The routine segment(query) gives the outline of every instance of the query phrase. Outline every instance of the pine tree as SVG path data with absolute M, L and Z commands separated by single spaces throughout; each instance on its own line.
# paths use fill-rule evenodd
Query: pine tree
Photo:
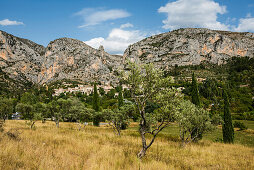
M 119 90 L 118 99 L 118 107 L 121 108 L 119 107 L 123 106 L 123 100 L 122 87 L 118 88 L 121 90 Z
M 94 83 L 93 98 L 93 105 L 92 105 L 94 110 L 97 112 L 99 111 L 99 106 L 100 108 L 99 103 L 99 97 L 96 83 Z
M 193 72 L 192 77 L 192 90 L 191 94 L 192 98 L 192 103 L 196 105 L 196 106 L 200 106 L 200 99 L 199 94 L 197 81 L 195 76 Z
M 224 103 L 224 122 L 222 127 L 223 133 L 223 139 L 224 143 L 233 143 L 234 141 L 234 131 L 232 122 L 231 115 L 229 107 L 229 102 L 227 93 L 224 89 L 223 93 Z

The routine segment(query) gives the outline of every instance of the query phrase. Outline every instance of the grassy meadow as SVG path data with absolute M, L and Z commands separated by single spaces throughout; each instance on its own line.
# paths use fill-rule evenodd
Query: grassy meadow
M 178 132 L 176 125 L 173 125 L 162 132 L 148 151 L 146 156 L 141 160 L 137 159 L 136 155 L 141 148 L 141 140 L 137 131 L 137 124 L 132 123 L 129 129 L 122 131 L 122 137 L 116 136 L 110 127 L 103 126 L 101 127 L 87 126 L 78 132 L 76 123 L 60 123 L 60 128 L 56 128 L 54 122 L 47 121 L 46 123 L 36 122 L 36 130 L 31 130 L 24 120 L 9 120 L 5 123 L 4 132 L 0 132 L 0 169 L 8 170 L 9 169 L 143 169 L 147 170 L 154 169 L 240 169 L 254 169 L 254 134 L 252 133 L 254 129 L 254 122 L 247 122 L 250 129 L 245 132 L 236 132 L 236 139 L 235 144 L 225 144 L 215 141 L 222 136 L 219 128 L 210 134 L 205 135 L 203 140 L 196 144 L 190 144 L 181 149 L 179 140 L 177 136 Z M 18 137 L 12 136 L 12 134 L 19 134 Z

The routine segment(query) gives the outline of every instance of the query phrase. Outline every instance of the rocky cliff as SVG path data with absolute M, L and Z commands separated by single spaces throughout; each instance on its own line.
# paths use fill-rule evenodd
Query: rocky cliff
M 123 58 L 138 62 L 151 63 L 155 63 L 155 65 L 162 68 L 166 68 L 170 66 L 179 65 L 197 65 L 205 61 L 216 64 L 221 64 L 225 62 L 229 58 L 233 56 L 238 56 L 240 57 L 245 56 L 254 57 L 254 33 L 242 33 L 222 31 L 218 31 L 206 29 L 187 28 L 185 29 L 180 29 L 170 32 L 152 36 L 129 46 L 126 50 Z
M 57 80 L 66 79 L 88 82 L 96 80 L 106 84 L 110 82 L 117 82 L 116 71 L 123 69 L 124 64 L 127 59 L 138 62 L 149 63 L 155 63 L 155 66 L 167 69 L 171 66 L 178 65 L 197 65 L 204 61 L 216 64 L 222 64 L 229 58 L 233 56 L 245 56 L 254 57 L 254 33 L 241 33 L 221 31 L 217 31 L 206 29 L 200 29 L 189 28 L 185 29 L 181 29 L 170 32 L 152 36 L 129 46 L 126 50 L 123 57 L 116 55 L 111 55 L 105 52 L 102 46 L 98 49 L 94 49 L 81 41 L 69 38 L 61 38 L 50 42 L 46 48 L 29 40 L 16 37 L 0 30 L 0 70 L 4 73 L 2 77 L 8 76 L 10 80 L 17 80 L 18 83 L 23 81 L 42 84 Z
M 111 55 L 105 52 L 102 46 L 97 50 L 87 45 L 81 41 L 69 38 L 63 38 L 52 41 L 46 48 L 46 51 L 44 56 L 44 60 L 41 69 L 41 71 L 38 76 L 38 83 L 44 83 L 55 80 L 68 79 L 75 80 L 79 80 L 89 82 L 96 80 L 98 80 L 104 83 L 108 83 L 116 79 L 113 70 L 121 66 L 121 62 L 123 61 L 121 56 L 117 56 Z
M 46 48 L 31 41 L 25 39 L 19 38 L 0 30 L 0 67 L 3 72 L 7 73 L 9 77 L 15 80 L 19 80 L 42 84 L 57 80 L 66 79 L 77 80 L 87 82 L 98 80 L 104 83 L 114 82 L 116 80 L 115 71 L 123 66 L 122 56 L 112 55 L 105 52 L 102 46 L 97 50 L 87 45 L 81 41 L 69 38 L 61 38 L 50 42 Z
M 45 48 L 44 47 L 33 42 L 29 40 L 16 37 L 5 32 L 1 31 L 0 32 L 0 67 L 2 71 L 8 74 L 10 78 L 18 80 L 25 81 L 37 82 L 38 80 L 38 75 L 41 71 L 41 66 L 43 62 L 43 56 L 45 52 Z

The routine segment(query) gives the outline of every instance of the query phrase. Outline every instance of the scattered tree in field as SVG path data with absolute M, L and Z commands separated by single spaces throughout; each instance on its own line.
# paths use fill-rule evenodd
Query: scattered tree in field
M 84 107 L 81 111 L 81 112 L 78 113 L 77 118 L 77 122 L 79 126 L 79 130 L 81 130 L 81 124 L 83 124 L 85 128 L 86 124 L 84 123 L 87 122 L 91 121 L 93 116 L 95 112 L 93 109 L 88 108 Z
M 0 119 L 4 120 L 2 121 L 5 122 L 5 120 L 10 116 L 8 115 L 12 114 L 13 108 L 13 101 L 11 99 L 5 98 L 0 98 Z
M 53 119 L 56 125 L 56 127 L 60 128 L 59 127 L 59 122 L 61 118 L 59 111 L 60 109 L 56 101 L 54 99 L 53 101 L 47 104 L 47 109 L 51 118 Z
M 68 98 L 70 99 L 59 99 L 57 100 L 57 104 L 59 107 L 58 106 L 59 110 L 59 113 L 61 117 L 61 120 L 64 121 L 68 120 L 68 115 L 70 114 L 70 110 L 72 102 L 72 99 Z
M 93 101 L 92 105 L 94 110 L 97 112 L 100 110 L 99 100 L 99 96 L 96 83 L 94 83 L 93 97 Z
M 121 134 L 121 126 L 124 120 L 125 120 L 125 116 L 120 110 L 116 109 L 112 110 L 110 109 L 106 109 L 102 111 L 105 116 L 105 120 L 109 122 L 109 124 L 113 129 L 115 131 L 116 135 L 120 136 Z
M 84 104 L 79 100 L 75 98 L 73 98 L 71 103 L 69 115 L 69 120 L 76 121 L 76 122 L 78 126 L 78 130 L 80 131 L 82 127 L 82 123 L 87 122 L 85 121 L 90 121 L 92 118 L 92 114 L 93 116 L 94 110 L 92 109 L 86 108 Z
M 223 91 L 224 105 L 224 122 L 222 127 L 223 133 L 223 139 L 224 143 L 233 143 L 234 141 L 234 129 L 233 127 L 231 115 L 229 107 L 229 103 L 228 96 L 226 90 Z
M 36 121 L 41 119 L 41 117 L 40 113 L 36 113 L 35 110 L 34 106 L 29 104 L 19 103 L 18 105 L 17 103 L 16 110 L 21 113 L 23 119 L 30 120 L 30 127 L 32 130 L 34 126 Z
M 128 118 L 129 119 L 128 113 L 133 109 L 133 106 L 131 105 L 127 105 L 111 110 L 112 109 L 107 109 L 103 110 L 103 113 L 106 121 L 108 121 L 110 126 L 112 126 L 113 130 L 115 131 L 116 135 L 120 136 L 121 134 L 121 130 L 122 130 L 126 129 L 129 124 Z
M 169 78 L 163 78 L 163 72 L 159 70 L 154 68 L 152 64 L 139 66 L 134 63 L 128 63 L 129 70 L 127 74 L 125 79 L 131 91 L 132 98 L 135 102 L 136 107 L 141 119 L 140 120 L 140 126 L 139 130 L 142 140 L 142 150 L 137 154 L 138 158 L 144 157 L 148 148 L 152 145 L 156 137 L 163 129 L 169 125 L 172 120 L 173 111 L 171 106 L 174 106 L 171 104 L 175 101 L 174 99 L 178 97 L 175 91 L 169 88 L 169 84 L 172 83 L 172 78 L 168 77 Z M 151 113 L 147 113 L 145 110 L 146 104 L 148 101 L 152 101 L 159 102 L 160 107 L 155 114 Z M 152 139 L 147 143 L 147 134 L 152 135 Z
M 42 123 L 45 123 L 47 117 L 48 118 L 49 117 L 47 107 L 48 106 L 44 103 L 39 102 L 35 104 L 34 107 L 36 113 L 40 115 L 41 115 Z
M 189 101 L 182 101 L 177 105 L 178 111 L 176 115 L 176 121 L 178 122 L 180 130 L 179 132 L 181 140 L 182 140 L 182 146 L 191 142 L 195 140 L 200 140 L 199 136 L 200 136 L 204 133 L 213 129 L 209 115 L 209 112 L 201 108 L 197 107 Z M 193 131 L 196 131 L 195 135 L 194 136 Z

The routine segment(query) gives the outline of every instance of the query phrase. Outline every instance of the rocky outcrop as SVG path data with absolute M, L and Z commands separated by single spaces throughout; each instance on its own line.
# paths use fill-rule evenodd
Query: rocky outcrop
M 1 70 L 8 74 L 10 78 L 18 80 L 36 82 L 38 81 L 38 75 L 41 71 L 41 67 L 43 60 L 43 56 L 45 52 L 45 48 L 44 47 L 33 42 L 29 40 L 16 37 L 5 32 L 1 31 L 0 32 L 0 64 Z
M 233 56 L 238 56 L 240 57 L 245 56 L 254 57 L 254 33 L 242 33 L 222 31 L 216 31 L 207 29 L 189 28 L 185 29 L 180 29 L 170 32 L 152 36 L 129 46 L 125 51 L 124 56 L 125 60 L 127 59 L 138 62 L 153 63 L 157 66 L 163 68 L 167 68 L 171 66 L 178 65 L 197 65 L 205 61 L 216 64 L 221 64 L 225 62 L 229 58 Z
M 62 38 L 52 41 L 46 48 L 31 41 L 25 39 L 19 38 L 0 30 L 0 66 L 1 70 L 9 75 L 12 79 L 32 82 L 42 84 L 57 80 L 66 79 L 83 81 L 84 82 L 88 82 L 96 80 L 100 81 L 105 84 L 114 83 L 117 79 L 114 71 L 123 66 L 123 61 L 122 56 L 111 55 L 105 52 L 102 46 L 97 50 L 87 45 L 81 41 L 69 38 Z
M 111 55 L 105 52 L 103 46 L 100 46 L 99 49 L 95 49 L 78 40 L 69 38 L 61 38 L 50 42 L 46 48 L 29 40 L 19 38 L 2 31 L 0 31 L 0 68 L 4 73 L 2 77 L 8 76 L 10 80 L 16 80 L 42 84 L 57 80 L 67 79 L 85 82 L 89 82 L 97 80 L 104 84 L 117 83 L 117 70 L 122 70 L 127 59 L 138 62 L 149 63 L 154 63 L 155 66 L 167 69 L 175 65 L 195 65 L 205 61 L 210 63 L 219 64 L 225 63 L 227 59 L 233 56 L 245 56 L 254 57 L 254 33 L 240 33 L 202 29 L 186 28 L 188 29 L 181 29 L 170 32 L 152 36 L 134 44 L 129 46 L 126 50 L 123 56 L 115 55 Z
M 43 64 L 40 73 L 38 77 L 38 83 L 44 83 L 49 82 L 55 80 L 68 79 L 75 80 L 79 80 L 89 82 L 96 80 L 106 84 L 112 81 L 116 80 L 113 70 L 122 65 L 121 62 L 123 61 L 121 56 L 114 56 L 109 54 L 105 52 L 102 46 L 97 50 L 87 45 L 83 42 L 75 39 L 67 38 L 62 38 L 53 41 L 47 46 Z

